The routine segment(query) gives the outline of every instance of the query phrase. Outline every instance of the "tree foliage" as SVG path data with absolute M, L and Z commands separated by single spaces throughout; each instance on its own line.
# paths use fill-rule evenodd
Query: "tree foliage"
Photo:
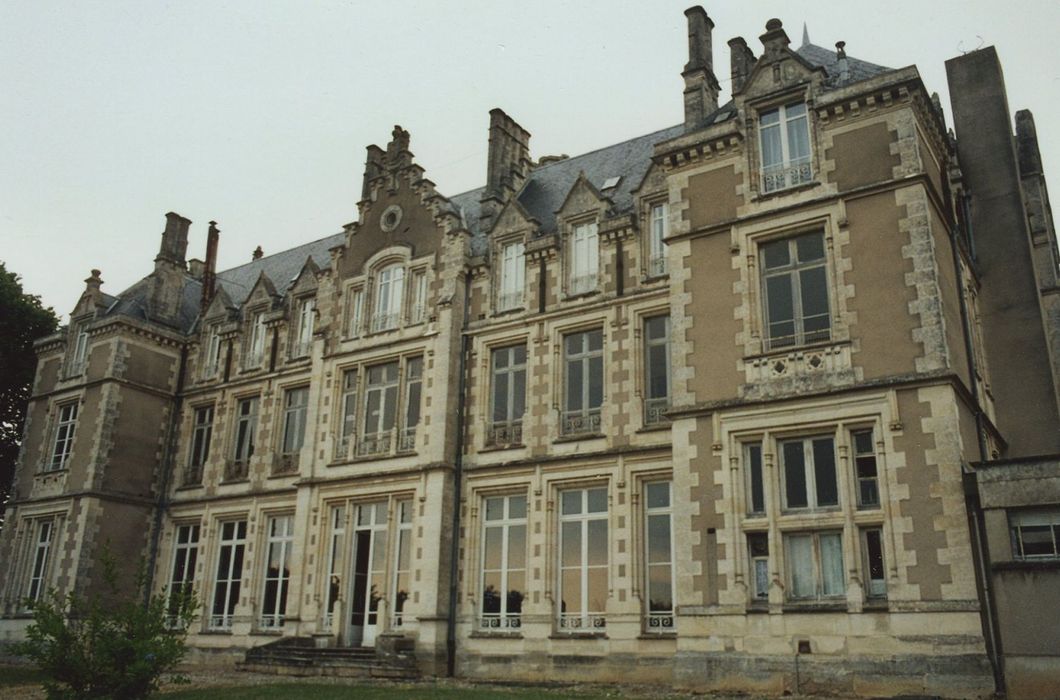
M 173 670 L 184 656 L 186 631 L 198 605 L 190 588 L 179 592 L 172 598 L 164 592 L 146 596 L 147 578 L 142 565 L 136 579 L 140 595 L 130 595 L 119 584 L 113 557 L 105 552 L 100 559 L 105 585 L 87 598 L 75 594 L 61 595 L 53 590 L 33 605 L 33 623 L 27 630 L 27 640 L 13 645 L 14 653 L 31 658 L 47 678 L 43 684 L 49 700 L 135 700 L 147 697 L 158 690 L 164 674 Z
M 58 318 L 52 309 L 43 307 L 39 296 L 23 292 L 20 276 L 8 270 L 0 260 L 0 349 L 0 504 L 3 503 L 12 482 L 22 434 L 26 408 L 35 371 L 36 361 L 32 343 L 37 339 L 54 332 L 58 324 Z

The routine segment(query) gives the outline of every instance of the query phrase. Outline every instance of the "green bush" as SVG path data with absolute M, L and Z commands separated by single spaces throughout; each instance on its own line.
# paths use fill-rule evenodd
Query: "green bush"
M 32 605 L 34 623 L 27 629 L 27 639 L 13 646 L 15 653 L 32 659 L 46 677 L 43 685 L 50 700 L 100 699 L 131 700 L 147 697 L 157 690 L 164 674 L 173 670 L 184 656 L 186 629 L 193 619 L 197 604 L 190 590 L 179 591 L 172 599 L 166 592 L 147 596 L 147 580 L 142 567 L 136 578 L 135 588 L 140 595 L 129 596 L 129 588 L 121 590 L 112 557 L 104 556 L 101 560 L 104 573 L 103 591 L 86 597 L 70 594 L 63 596 L 52 590 Z

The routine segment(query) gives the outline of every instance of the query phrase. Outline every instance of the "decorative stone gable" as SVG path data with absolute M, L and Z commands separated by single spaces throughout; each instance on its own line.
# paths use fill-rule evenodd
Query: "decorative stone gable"
M 738 97 L 750 100 L 794 87 L 811 83 L 818 84 L 826 78 L 826 71 L 820 67 L 815 67 L 789 48 L 790 41 L 779 19 L 771 19 L 766 26 L 766 31 L 760 38 L 763 45 L 763 54 L 758 59 L 740 90 L 733 92 L 738 104 L 743 101 Z

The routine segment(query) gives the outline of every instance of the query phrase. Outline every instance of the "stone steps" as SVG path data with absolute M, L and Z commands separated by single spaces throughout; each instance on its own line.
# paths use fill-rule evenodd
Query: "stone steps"
M 414 658 L 409 654 L 378 656 L 373 648 L 319 648 L 312 645 L 312 640 L 299 638 L 287 638 L 247 650 L 244 661 L 237 663 L 237 668 L 244 671 L 291 676 L 335 676 L 401 680 L 416 679 L 419 675 Z

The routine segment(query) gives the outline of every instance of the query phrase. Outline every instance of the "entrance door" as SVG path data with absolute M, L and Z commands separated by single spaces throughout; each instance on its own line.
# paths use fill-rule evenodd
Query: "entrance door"
M 347 638 L 351 646 L 374 646 L 379 623 L 379 602 L 385 595 L 387 537 L 387 502 L 356 505 L 356 515 L 353 542 L 353 571 L 350 596 L 351 608 Z

